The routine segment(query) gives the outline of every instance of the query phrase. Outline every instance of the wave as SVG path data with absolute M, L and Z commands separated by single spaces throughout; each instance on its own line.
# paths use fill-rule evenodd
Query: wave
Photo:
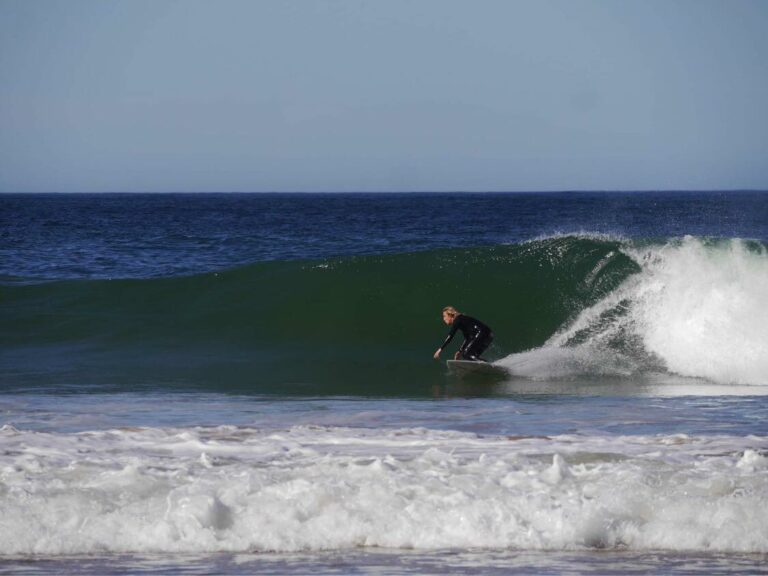
M 266 262 L 204 275 L 138 280 L 83 280 L 35 284 L 10 283 L 0 286 L 0 314 L 6 329 L 0 337 L 3 386 L 90 384 L 125 386 L 192 385 L 225 390 L 292 393 L 406 394 L 416 386 L 443 378 L 442 370 L 430 355 L 446 334 L 439 310 L 449 303 L 490 323 L 497 337 L 489 353 L 514 376 L 537 379 L 630 376 L 652 372 L 667 372 L 725 383 L 768 384 L 768 309 L 763 305 L 768 294 L 768 258 L 764 244 L 753 240 L 692 238 L 641 241 L 585 234 L 546 237 L 519 244 L 377 256 L 344 257 L 314 261 Z
M 0 498 L 1 555 L 153 552 L 240 552 L 322 550 L 381 547 L 401 549 L 496 548 L 555 550 L 597 549 L 768 552 L 768 520 L 762 511 L 768 496 L 766 438 L 710 435 L 505 437 L 412 428 L 386 430 L 301 426 L 268 431 L 230 426 L 207 428 L 133 428 L 65 434 L 35 433 L 4 426 L 0 431 L 5 449 L 0 456 L 5 486 Z

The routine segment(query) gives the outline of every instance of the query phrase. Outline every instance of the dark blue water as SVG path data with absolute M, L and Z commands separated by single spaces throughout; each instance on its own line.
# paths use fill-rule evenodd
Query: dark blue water
M 593 232 L 636 238 L 664 238 L 687 235 L 768 240 L 768 194 L 759 192 L 646 193 L 424 194 L 84 194 L 0 195 L 0 278 L 49 279 L 76 278 L 141 278 L 199 273 L 268 260 L 309 259 L 346 255 L 406 253 L 448 247 L 484 246 L 519 242 L 557 233 Z

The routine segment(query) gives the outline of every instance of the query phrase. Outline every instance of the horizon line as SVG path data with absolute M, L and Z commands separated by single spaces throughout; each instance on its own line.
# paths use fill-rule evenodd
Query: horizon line
M 726 188 L 722 189 L 712 188 L 699 189 L 695 188 L 666 188 L 662 189 L 569 189 L 547 190 L 408 190 L 404 191 L 390 190 L 368 190 L 352 191 L 348 190 L 338 191 L 326 190 L 238 191 L 215 190 L 199 191 L 153 191 L 149 190 L 129 191 L 119 191 L 115 190 L 97 191 L 0 191 L 0 195 L 54 195 L 58 194 L 65 195 L 87 194 L 98 195 L 159 195 L 163 194 L 174 195 L 238 195 L 278 194 L 299 195 L 324 194 L 328 195 L 399 194 L 513 194 L 545 194 L 616 193 L 626 194 L 671 193 L 768 193 L 768 188 Z

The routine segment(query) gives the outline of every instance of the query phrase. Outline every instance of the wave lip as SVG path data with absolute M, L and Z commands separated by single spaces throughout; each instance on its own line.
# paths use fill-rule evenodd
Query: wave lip
M 766 482 L 768 439 L 755 437 L 634 436 L 630 437 L 576 436 L 513 438 L 421 429 L 382 430 L 305 426 L 269 431 L 226 426 L 215 428 L 158 429 L 148 428 L 65 434 L 32 433 L 5 427 L 0 431 L 7 449 L 0 458 L 4 489 L 0 497 L 1 554 L 84 554 L 98 552 L 177 552 L 330 550 L 357 547 L 435 548 L 592 549 L 735 551 L 764 553 L 768 551 L 768 520 L 762 512 L 768 493 Z

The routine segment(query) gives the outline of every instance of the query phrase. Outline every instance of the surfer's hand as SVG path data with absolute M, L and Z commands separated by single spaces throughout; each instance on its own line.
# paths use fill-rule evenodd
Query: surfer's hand
M 441 350 L 439 349 L 434 353 L 433 358 L 437 360 L 437 358 L 438 360 L 441 353 Z
M 454 356 L 455 361 L 456 360 L 460 360 L 461 356 L 461 355 L 460 351 L 457 351 Z

